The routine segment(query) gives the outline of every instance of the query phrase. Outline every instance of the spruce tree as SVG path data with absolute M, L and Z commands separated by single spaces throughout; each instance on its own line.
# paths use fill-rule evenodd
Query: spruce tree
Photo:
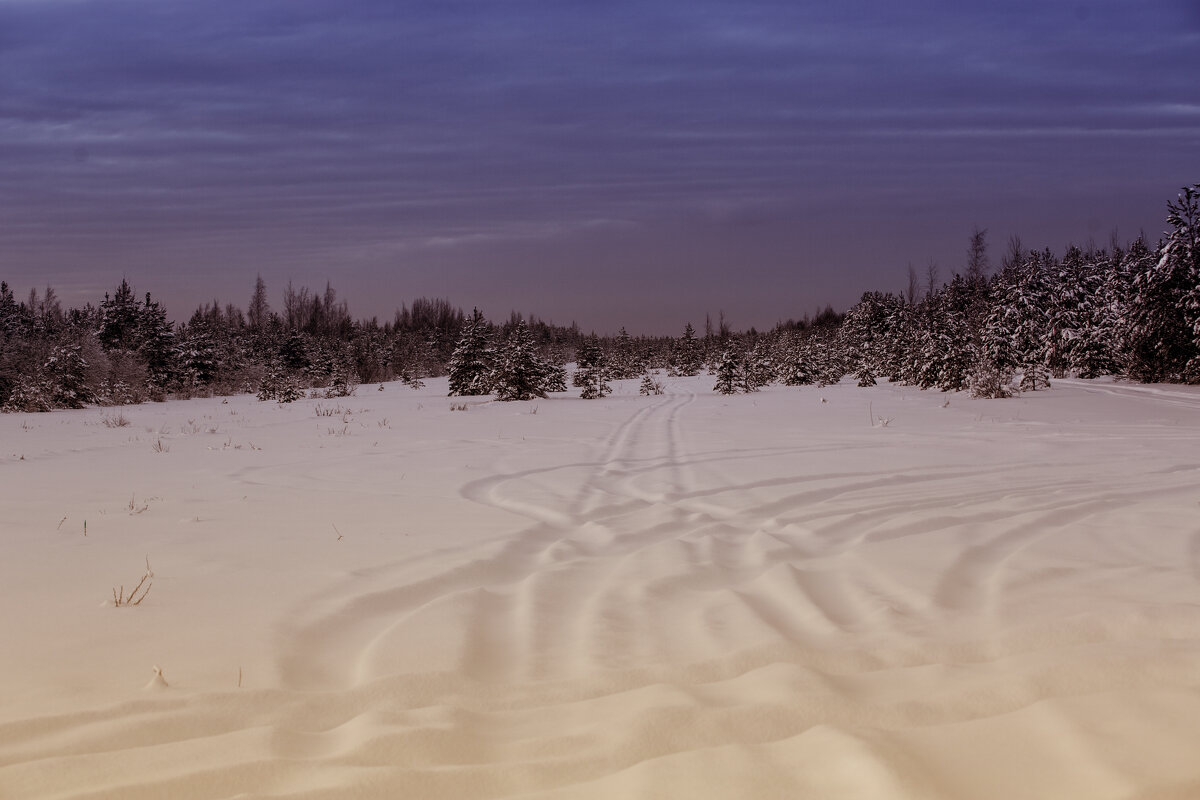
M 303 398 L 304 394 L 295 377 L 284 369 L 281 364 L 276 363 L 270 366 L 261 380 L 257 395 L 258 399 L 262 401 L 275 400 L 280 403 L 290 403 Z
M 696 337 L 695 331 L 689 321 L 685 327 L 683 334 L 674 344 L 672 355 L 672 361 L 670 365 L 672 374 L 680 376 L 693 376 L 699 374 L 703 364 L 703 355 L 701 343 Z
M 25 351 L 26 344 L 24 340 L 19 306 L 16 302 L 12 291 L 6 282 L 0 281 L 0 408 L 8 403 L 9 397 L 24 371 Z
M 810 337 L 805 333 L 790 330 L 783 338 L 780 344 L 781 355 L 776 361 L 779 380 L 784 384 L 790 386 L 806 385 L 815 382 L 817 370 L 814 361 Z
M 527 400 L 537 397 L 546 398 L 549 385 L 553 385 L 554 379 L 551 368 L 538 354 L 530 331 L 524 320 L 520 319 L 509 334 L 499 355 L 492 376 L 492 383 L 497 399 L 502 401 Z
M 550 361 L 543 359 L 543 365 L 545 373 L 543 385 L 545 392 L 550 393 L 567 391 L 566 378 L 566 370 L 564 366 L 556 364 Z
M 138 353 L 145 361 L 152 397 L 161 399 L 174 374 L 175 368 L 175 340 L 174 327 L 168 319 L 162 306 L 147 293 L 138 321 Z
M 985 325 L 982 340 L 982 360 L 984 364 L 1001 372 L 1022 371 L 1021 386 L 1022 391 L 1048 387 L 1047 357 L 1049 329 L 1048 307 L 1051 302 L 1051 290 L 1046 265 L 1054 265 L 1054 256 L 1047 251 L 1043 253 L 1032 253 L 1023 264 L 1006 267 L 997 280 L 994 290 L 995 302 Z
M 1113 311 L 1106 293 L 1109 273 L 1115 268 L 1106 252 L 1085 254 L 1076 278 L 1082 290 L 1078 314 L 1078 327 L 1070 348 L 1072 370 L 1079 378 L 1093 378 L 1119 371 L 1117 356 L 1119 344 L 1111 329 Z
M 10 337 L 16 335 L 21 326 L 20 317 L 20 308 L 15 300 L 14 293 L 6 282 L 0 280 L 0 337 Z
M 639 387 L 639 393 L 644 396 L 653 395 L 660 395 L 664 394 L 664 386 L 647 371 L 642 377 Z
M 487 394 L 492 390 L 491 380 L 496 352 L 492 346 L 489 325 L 478 308 L 474 308 L 470 317 L 465 320 L 458 343 L 451 356 L 449 363 L 449 395 L 473 396 Z
M 1145 382 L 1170 381 L 1200 382 L 1200 184 L 1185 188 L 1176 203 L 1168 203 L 1168 220 L 1173 228 L 1159 252 L 1159 259 L 1134 277 L 1130 314 L 1131 357 L 1130 374 L 1137 380 Z
M 727 347 L 723 352 L 716 369 L 717 382 L 714 386 L 714 391 L 727 395 L 742 392 L 745 387 L 744 373 L 742 360 L 733 347 Z
M 743 386 L 745 391 L 750 392 L 758 391 L 758 389 L 771 383 L 776 370 L 771 353 L 771 342 L 765 337 L 761 337 L 755 343 L 745 360 L 743 370 Z
M 924 340 L 921 358 L 927 366 L 921 377 L 921 385 L 925 388 L 935 386 L 944 391 L 958 391 L 968 387 L 969 377 L 978 360 L 979 355 L 971 321 L 976 294 L 971 284 L 956 274 L 952 281 L 931 298 L 929 322 L 931 323 Z
M 104 301 L 100 304 L 101 322 L 99 337 L 101 344 L 107 349 L 135 350 L 138 345 L 138 331 L 141 308 L 128 282 L 124 278 L 112 298 L 106 293 Z
M 192 392 L 209 385 L 216 379 L 219 365 L 218 347 L 214 340 L 213 332 L 207 319 L 194 314 L 192 321 L 182 329 L 174 357 L 178 366 L 180 388 L 186 392 Z
M 580 396 L 583 399 L 596 399 L 604 397 L 611 392 L 611 388 L 607 382 L 607 368 L 603 351 L 595 334 L 585 339 L 580 347 L 577 357 L 577 369 L 573 381 L 574 385 L 582 389 Z
M 631 336 L 622 326 L 613 344 L 612 352 L 609 361 L 609 369 L 611 377 L 618 380 L 634 378 L 640 375 L 643 369 L 643 365 L 636 351 L 635 344 Z
M 95 396 L 85 377 L 89 365 L 83 354 L 82 344 L 74 342 L 67 342 L 54 347 L 43 364 L 40 377 L 50 394 L 49 400 L 51 407 L 77 409 L 95 400 Z
M 1086 287 L 1081 283 L 1083 255 L 1078 247 L 1070 246 L 1062 259 L 1049 273 L 1050 289 L 1047 306 L 1046 365 L 1054 378 L 1064 377 L 1075 361 L 1074 353 L 1082 324 L 1081 316 L 1085 313 Z

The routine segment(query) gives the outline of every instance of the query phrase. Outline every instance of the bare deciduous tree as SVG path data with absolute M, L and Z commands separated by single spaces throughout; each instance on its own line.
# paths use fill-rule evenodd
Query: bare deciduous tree
M 919 278 L 916 270 L 910 261 L 907 267 L 907 286 L 905 294 L 905 299 L 909 305 L 915 305 L 920 294 Z
M 926 267 L 926 297 L 933 296 L 937 288 L 939 268 L 935 260 L 931 258 Z
M 1014 234 L 1009 237 L 1007 251 L 1003 257 L 1002 255 L 1001 265 L 1003 269 L 1015 268 L 1023 263 L 1026 257 L 1026 253 L 1019 235 Z
M 970 283 L 975 284 L 981 283 L 986 279 L 989 267 L 986 238 L 987 230 L 976 227 L 971 234 L 967 254 L 966 277 Z

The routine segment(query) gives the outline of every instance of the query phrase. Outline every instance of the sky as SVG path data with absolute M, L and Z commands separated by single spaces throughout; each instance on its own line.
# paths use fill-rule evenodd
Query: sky
M 201 302 L 246 304 L 259 273 L 277 309 L 285 286 L 334 287 L 356 317 L 386 319 L 415 297 L 441 297 L 499 320 L 514 309 L 587 330 L 671 333 L 723 311 L 734 328 L 764 327 L 832 305 L 844 310 L 866 290 L 903 290 L 910 263 L 923 275 L 932 259 L 944 280 L 962 267 L 971 230 L 986 227 L 994 264 L 1012 235 L 1037 248 L 1161 235 L 1168 201 L 1200 178 L 1200 0 L 950 2 L 946 0 L 810 2 L 504 0 L 416 2 L 389 0 L 0 0 L 0 276 L 19 292 L 51 284 L 66 304 L 96 303 L 125 277 L 139 293 L 150 290 L 181 322 Z

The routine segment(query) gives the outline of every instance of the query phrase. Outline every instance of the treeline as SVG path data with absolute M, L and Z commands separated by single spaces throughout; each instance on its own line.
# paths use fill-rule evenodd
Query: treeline
M 1073 375 L 1084 378 L 1111 375 L 1141 382 L 1200 383 L 1200 187 L 1197 183 L 1168 205 L 1169 232 L 1152 250 L 1142 238 L 1123 248 L 1114 241 L 1108 249 L 1068 247 L 1061 258 L 1049 250 L 1027 251 L 1013 239 L 999 271 L 989 276 L 983 231 L 972 236 L 965 272 L 920 299 L 870 291 L 847 313 L 830 348 L 834 362 L 826 381 L 853 373 L 863 386 L 882 378 L 923 388 L 970 391 L 979 396 L 1001 397 L 1046 386 L 1050 378 Z M 800 355 L 794 362 L 814 368 L 820 375 L 821 367 Z
M 679 337 L 584 336 L 577 326 L 558 326 L 513 312 L 505 322 L 492 323 L 476 310 L 469 316 L 446 300 L 421 298 L 399 309 L 391 321 L 355 320 L 330 284 L 321 292 L 286 286 L 279 310 L 272 308 L 263 279 L 257 280 L 246 310 L 214 302 L 200 306 L 184 324 L 173 324 L 151 295 L 138 296 L 125 280 L 98 304 L 64 310 L 52 287 L 18 302 L 7 283 L 0 282 L 0 409 L 25 412 L 212 394 L 255 392 L 265 399 L 294 400 L 304 388 L 347 394 L 358 384 L 449 375 L 452 394 L 492 394 L 505 400 L 565 389 L 563 364 L 578 361 L 573 383 L 585 397 L 604 397 L 610 380 L 643 377 L 643 392 L 661 387 L 648 373 L 662 369 L 679 376 L 713 372 L 717 392 L 752 391 L 766 384 L 834 383 L 851 374 L 863 386 L 881 380 L 996 397 L 1044 387 L 1052 377 L 1115 375 L 1143 382 L 1200 382 L 1200 183 L 1167 206 L 1170 232 L 1152 248 L 1144 239 L 1106 249 L 1026 250 L 1014 239 L 994 274 L 988 261 L 985 230 L 972 235 L 964 270 L 939 286 L 931 275 L 922 293 L 911 271 L 906 293 L 868 292 L 843 316 L 828 308 L 813 318 L 781 323 L 770 331 L 731 331 L 722 314 L 715 325 L 707 318 L 701 335 L 689 323 Z
M 19 302 L 6 282 L 0 282 L 0 409 L 7 411 L 42 411 L 95 404 L 115 405 L 176 397 L 257 392 L 273 381 L 314 388 L 443 376 L 465 320 L 464 312 L 443 299 L 419 298 L 399 309 L 391 321 L 355 320 L 330 284 L 322 293 L 287 285 L 278 311 L 272 307 L 260 276 L 245 311 L 233 304 L 208 303 L 198 307 L 186 322 L 174 325 L 151 294 L 138 295 L 126 280 L 97 304 L 64 310 L 53 287 Z M 580 332 L 531 318 L 524 321 L 538 347 L 559 364 L 571 358 Z M 505 335 L 522 318 L 516 313 L 496 330 Z
M 346 394 L 357 384 L 400 380 L 410 383 L 446 374 L 470 318 L 446 299 L 419 298 L 401 307 L 390 321 L 355 320 L 330 284 L 321 293 L 288 284 L 277 311 L 270 303 L 264 281 L 258 277 L 245 310 L 233 304 L 205 303 L 184 323 L 174 324 L 151 294 L 139 295 L 125 280 L 97 304 L 64 310 L 54 289 L 33 290 L 20 302 L 6 282 L 0 282 L 0 410 L 30 412 L 218 394 L 257 393 L 265 399 L 294 400 L 304 389 Z M 561 326 L 514 312 L 497 324 L 476 315 L 473 331 L 498 348 L 520 328 L 523 348 L 557 369 L 573 360 L 584 337 L 576 325 Z M 648 367 L 667 365 L 675 341 L 670 337 L 633 337 L 624 331 L 602 340 L 621 377 L 635 376 Z M 708 354 L 732 335 L 722 316 L 716 328 L 709 322 L 702 352 Z M 491 376 L 479 385 L 494 386 Z M 546 385 L 557 387 L 557 376 Z M 825 317 L 837 319 L 830 308 Z M 502 365 L 489 360 L 489 369 Z
M 775 382 L 791 385 L 836 383 L 851 374 L 862 387 L 883 379 L 926 389 L 969 390 L 977 396 L 1002 397 L 1047 387 L 1051 378 L 1072 375 L 1085 378 L 1110 375 L 1141 382 L 1200 382 L 1200 187 L 1197 183 L 1168 205 L 1169 232 L 1152 249 L 1142 237 L 1124 247 L 1113 240 L 1108 249 L 1069 247 L 1061 257 L 1047 249 L 1027 250 L 1014 237 L 997 272 L 990 271 L 985 231 L 976 230 L 970 238 L 964 270 L 939 286 L 931 277 L 923 293 L 911 268 L 907 293 L 870 291 L 840 318 L 823 315 L 815 325 L 781 325 L 767 335 L 747 334 L 721 336 L 716 349 L 708 348 L 705 364 L 717 377 L 714 390 L 725 393 L 744 392 Z M 675 357 L 668 363 L 675 374 L 693 374 L 694 360 Z M 676 342 L 677 352 L 690 354 L 689 331 Z
M 1049 250 L 1028 251 L 1014 238 L 998 271 L 991 273 L 985 230 L 975 230 L 970 239 L 964 271 L 938 287 L 932 273 L 923 294 L 911 269 L 907 293 L 868 292 L 842 317 L 829 310 L 811 321 L 782 323 L 771 332 L 732 333 L 722 321 L 715 335 L 710 323 L 702 340 L 689 324 L 677 340 L 634 340 L 624 332 L 606 341 L 593 337 L 581 344 L 574 383 L 583 398 L 602 397 L 610 391 L 608 380 L 643 376 L 642 392 L 658 388 L 648 371 L 665 366 L 672 375 L 694 375 L 705 369 L 716 376 L 714 391 L 728 394 L 754 391 L 773 382 L 794 385 L 836 383 L 851 374 L 860 386 L 875 385 L 879 379 L 943 391 L 970 390 L 975 396 L 1004 397 L 1048 387 L 1051 377 L 1113 375 L 1143 382 L 1200 382 L 1200 187 L 1197 183 L 1168 205 L 1169 233 L 1152 250 L 1142 237 L 1125 247 L 1113 241 L 1108 249 L 1069 247 L 1061 257 Z M 451 393 L 476 394 L 504 391 L 483 377 L 493 373 L 483 365 L 502 363 L 507 357 L 488 336 L 466 337 L 451 365 Z M 455 375 L 467 363 L 475 364 L 472 382 L 457 381 Z

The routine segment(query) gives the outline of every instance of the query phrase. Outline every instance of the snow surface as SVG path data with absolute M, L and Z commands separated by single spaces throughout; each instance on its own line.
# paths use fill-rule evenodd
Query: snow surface
M 422 388 L 361 386 L 356 397 L 275 406 L 247 396 L 0 417 L 0 643 L 0 798 L 262 797 L 1115 798 L 1200 797 L 1200 391 L 1099 381 L 1056 381 L 1053 390 L 993 402 L 893 386 L 772 388 L 754 395 L 716 396 L 704 377 L 665 380 L 668 394 L 643 398 L 628 380 L 602 401 L 565 396 L 514 404 L 445 397 L 445 379 Z M 112 589 L 131 589 L 150 568 L 153 588 L 139 606 L 113 608 Z

